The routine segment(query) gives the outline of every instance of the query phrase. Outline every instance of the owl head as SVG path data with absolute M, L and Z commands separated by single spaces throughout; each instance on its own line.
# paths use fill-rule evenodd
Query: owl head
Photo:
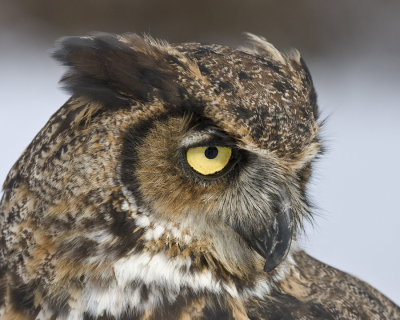
M 310 75 L 298 52 L 282 53 L 262 38 L 250 34 L 246 48 L 234 49 L 226 46 L 188 43 L 174 45 L 133 34 L 118 35 L 98 33 L 87 36 L 62 38 L 53 56 L 69 69 L 61 81 L 72 97 L 54 114 L 28 147 L 8 175 L 0 208 L 1 230 L 0 264 L 7 275 L 7 284 L 14 296 L 23 297 L 23 310 L 34 310 L 38 304 L 65 312 L 78 309 L 97 316 L 106 310 L 117 313 L 153 307 L 165 300 L 171 301 L 183 292 L 207 292 L 246 296 L 265 294 L 290 263 L 296 233 L 309 213 L 306 196 L 306 184 L 310 175 L 312 159 L 320 152 L 318 116 L 315 93 Z M 130 292 L 123 298 L 114 292 Z

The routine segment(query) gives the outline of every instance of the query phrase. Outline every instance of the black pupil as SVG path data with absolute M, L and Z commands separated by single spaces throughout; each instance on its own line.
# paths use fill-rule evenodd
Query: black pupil
M 208 147 L 205 151 L 205 156 L 209 159 L 215 159 L 217 157 L 218 153 L 218 149 L 215 147 Z

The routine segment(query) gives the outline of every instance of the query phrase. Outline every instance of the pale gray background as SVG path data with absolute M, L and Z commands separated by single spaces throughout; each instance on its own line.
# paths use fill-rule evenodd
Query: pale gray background
M 355 1 L 345 0 L 326 2 L 318 0 L 296 1 L 203 1 L 150 0 L 146 1 L 107 0 L 89 1 L 6 1 L 0 0 L 0 181 L 4 180 L 9 169 L 28 144 L 48 119 L 69 97 L 59 89 L 57 82 L 63 71 L 49 56 L 54 40 L 62 35 L 81 34 L 95 30 L 118 32 L 129 31 L 144 32 L 173 41 L 206 41 L 237 45 L 242 41 L 240 33 L 246 31 L 264 35 L 281 49 L 296 47 L 302 52 L 313 76 L 323 117 L 329 116 L 323 134 L 328 151 L 316 164 L 309 192 L 317 207 L 314 226 L 308 225 L 301 242 L 308 252 L 323 261 L 366 280 L 400 305 L 400 208 L 400 168 L 400 1 Z

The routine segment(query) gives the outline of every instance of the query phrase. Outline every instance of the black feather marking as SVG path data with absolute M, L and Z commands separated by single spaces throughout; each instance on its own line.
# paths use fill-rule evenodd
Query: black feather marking
M 252 80 L 252 77 L 250 76 L 245 72 L 241 71 L 239 74 L 239 79 L 240 81 L 247 80 Z
M 31 313 L 35 311 L 34 298 L 34 289 L 36 289 L 39 283 L 35 280 L 28 283 L 23 283 L 21 279 L 17 275 L 13 273 L 11 274 L 10 297 L 9 297 L 11 305 L 15 307 L 15 309 L 20 310 L 25 313 Z
M 0 269 L 0 307 L 4 305 L 6 297 L 7 287 L 7 282 L 6 273 L 7 269 L 6 266 L 1 266 Z
M 317 95 L 314 86 L 309 84 L 312 84 L 312 79 L 310 71 L 303 58 L 301 58 L 300 61 L 301 65 L 304 69 L 305 73 L 304 83 L 305 87 L 311 87 L 311 90 L 309 94 L 309 100 L 313 111 L 314 119 L 318 120 L 320 116 L 320 113 L 317 101 Z
M 269 299 L 265 301 L 252 301 L 248 307 L 248 314 L 251 319 L 263 318 L 267 314 L 269 320 L 290 320 L 301 319 L 318 320 L 316 319 L 325 320 L 333 320 L 338 318 L 334 315 L 325 307 L 317 302 L 309 301 L 303 302 L 290 295 L 282 294 L 275 291 L 271 293 L 272 300 Z

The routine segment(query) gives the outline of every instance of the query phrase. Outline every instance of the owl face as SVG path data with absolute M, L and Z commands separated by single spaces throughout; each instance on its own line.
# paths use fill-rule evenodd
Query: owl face
M 261 296 L 269 291 L 274 281 L 282 275 L 290 258 L 291 244 L 304 217 L 309 215 L 304 188 L 310 174 L 311 162 L 320 150 L 315 95 L 310 75 L 297 52 L 285 55 L 261 38 L 250 36 L 250 47 L 239 50 L 217 45 L 185 44 L 171 45 L 130 34 L 122 35 L 97 34 L 86 37 L 63 38 L 54 56 L 70 69 L 61 81 L 72 94 L 71 99 L 52 117 L 13 167 L 4 185 L 5 191 L 0 209 L 2 222 L 2 261 L 12 275 L 12 286 L 29 297 L 26 309 L 33 308 L 41 300 L 50 308 L 81 310 L 97 316 L 106 311 L 115 314 L 154 307 L 165 299 L 172 301 L 183 292 L 228 292 L 233 296 Z M 114 296 L 125 296 L 121 301 L 114 301 Z
M 162 221 L 174 223 L 184 234 L 190 235 L 192 240 L 207 241 L 196 248 L 203 250 L 213 247 L 219 256 L 230 258 L 224 263 L 236 266 L 247 262 L 237 263 L 243 258 L 249 259 L 247 252 L 251 248 L 269 260 L 265 267 L 270 271 L 280 263 L 288 251 L 294 222 L 289 202 L 289 193 L 299 191 L 281 184 L 281 180 L 292 180 L 274 159 L 249 151 L 241 144 L 205 118 L 181 115 L 168 115 L 138 128 L 134 127 L 128 134 L 122 155 L 123 159 L 121 180 L 126 187 L 128 198 L 135 200 L 135 205 L 158 223 Z M 206 240 L 219 238 L 220 233 L 224 233 L 223 243 L 218 246 Z M 275 248 L 269 257 L 270 242 L 283 242 L 281 248 Z M 236 252 L 224 252 L 232 250 L 233 242 L 237 242 Z

